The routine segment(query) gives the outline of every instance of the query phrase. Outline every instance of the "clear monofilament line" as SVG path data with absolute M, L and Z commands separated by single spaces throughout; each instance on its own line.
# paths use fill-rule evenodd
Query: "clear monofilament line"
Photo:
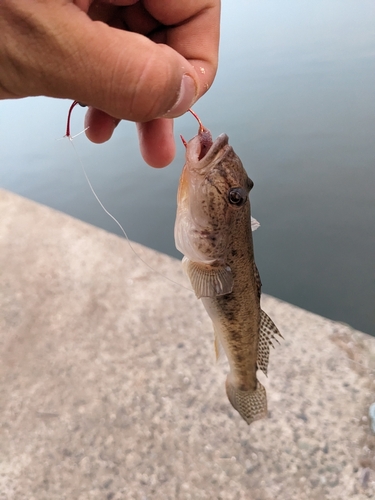
M 193 293 L 193 290 L 180 283 L 176 282 L 170 278 L 161 273 L 148 264 L 136 251 L 133 247 L 129 238 L 126 232 L 118 220 L 108 211 L 99 198 L 95 191 L 87 174 L 81 158 L 73 142 L 73 137 L 70 135 L 65 135 L 71 143 L 83 173 L 91 191 L 97 201 L 106 214 L 115 222 L 122 232 L 126 239 L 128 243 L 130 248 L 136 257 L 147 267 L 152 271 L 170 282 L 183 288 Z M 80 134 L 77 134 L 75 137 Z

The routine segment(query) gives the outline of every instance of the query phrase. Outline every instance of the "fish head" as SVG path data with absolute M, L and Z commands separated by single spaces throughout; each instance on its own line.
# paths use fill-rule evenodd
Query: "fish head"
M 199 262 L 207 264 L 220 263 L 225 263 L 230 239 L 241 221 L 250 228 L 250 211 L 249 192 L 253 186 L 253 182 L 247 175 L 240 159 L 229 144 L 227 134 L 222 134 L 213 142 L 210 132 L 205 129 L 188 142 L 186 146 L 186 160 L 180 180 L 177 198 L 177 213 L 175 227 L 175 241 L 177 249 L 193 262 Z

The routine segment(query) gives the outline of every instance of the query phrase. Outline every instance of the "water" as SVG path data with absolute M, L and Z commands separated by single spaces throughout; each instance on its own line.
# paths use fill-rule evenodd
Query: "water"
M 253 215 L 262 223 L 255 235 L 255 250 L 265 292 L 330 318 L 345 322 L 375 336 L 375 193 L 375 8 L 372 0 L 336 0 L 310 2 L 298 0 L 223 1 L 220 69 L 212 89 L 195 108 L 214 136 L 225 131 L 255 183 L 252 198 Z M 118 227 L 102 211 L 89 190 L 70 142 L 56 140 L 63 136 L 69 102 L 42 98 L 0 102 L 0 183 L 3 187 L 118 234 Z M 183 147 L 181 143 L 175 162 L 164 170 L 154 170 L 145 165 L 140 156 L 134 126 L 128 123 L 121 123 L 108 145 L 92 145 L 82 135 L 74 141 L 93 184 L 105 206 L 119 219 L 132 239 L 179 258 L 173 242 L 176 188 L 183 161 Z M 197 126 L 192 116 L 185 116 L 175 121 L 176 138 L 181 133 L 187 140 L 196 134 Z M 73 135 L 82 129 L 84 109 L 75 109 L 72 126 Z

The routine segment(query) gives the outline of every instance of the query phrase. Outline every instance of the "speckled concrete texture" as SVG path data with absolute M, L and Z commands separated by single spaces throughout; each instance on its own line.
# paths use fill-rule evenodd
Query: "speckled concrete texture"
M 368 411 L 375 398 L 375 339 L 338 324 L 267 296 L 263 300 L 264 309 L 274 319 L 285 339 L 271 353 L 269 378 L 261 377 L 268 391 L 269 417 L 248 427 L 227 401 L 224 387 L 226 364 L 215 365 L 212 326 L 202 306 L 192 293 L 162 278 L 139 261 L 125 240 L 12 194 L 0 190 L 0 430 L 0 500 L 165 500 L 169 499 L 274 500 L 369 499 L 375 496 L 375 437 L 371 432 Z M 177 261 L 134 243 L 137 253 L 158 271 L 179 282 L 187 284 Z

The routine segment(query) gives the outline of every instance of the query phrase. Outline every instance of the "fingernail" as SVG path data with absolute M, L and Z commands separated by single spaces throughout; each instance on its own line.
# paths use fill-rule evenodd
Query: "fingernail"
M 185 73 L 182 78 L 181 85 L 179 93 L 178 98 L 175 105 L 163 116 L 169 118 L 174 118 L 179 116 L 186 112 L 193 104 L 196 99 L 196 85 L 194 79 Z

